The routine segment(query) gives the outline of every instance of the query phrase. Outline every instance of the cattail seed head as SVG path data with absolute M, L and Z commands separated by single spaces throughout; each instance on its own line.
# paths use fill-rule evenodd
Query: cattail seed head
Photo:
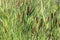
M 39 30 L 41 26 L 39 22 L 39 26 L 38 28 Z
M 59 26 L 60 28 L 60 24 L 59 22 Z
M 38 23 L 38 17 L 36 17 L 36 23 Z
M 18 20 L 20 20 L 20 16 L 21 16 L 19 12 L 18 14 Z
M 28 5 L 27 9 L 27 13 L 31 12 L 30 11 L 30 7 Z
M 50 18 L 51 17 L 48 17 L 48 22 Z
M 51 13 L 51 17 L 53 20 L 54 14 L 54 13 Z
M 34 28 L 32 28 L 32 33 L 34 33 Z

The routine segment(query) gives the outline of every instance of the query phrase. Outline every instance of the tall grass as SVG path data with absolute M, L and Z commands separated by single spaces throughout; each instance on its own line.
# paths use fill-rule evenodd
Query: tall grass
M 1 0 L 0 11 L 0 40 L 60 40 L 60 3 L 56 1 L 60 1 L 59 0 L 55 1 L 57 0 Z

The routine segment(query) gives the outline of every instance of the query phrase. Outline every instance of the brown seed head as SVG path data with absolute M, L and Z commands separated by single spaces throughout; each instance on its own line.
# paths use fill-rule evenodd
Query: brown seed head
M 28 5 L 27 9 L 27 13 L 31 12 L 30 11 L 30 7 Z
M 57 16 L 56 18 L 56 24 L 58 21 Z
M 38 17 L 36 17 L 36 23 L 38 23 Z
M 32 33 L 34 33 L 34 28 L 32 28 Z
M 48 22 L 50 18 L 51 17 L 48 17 Z
M 54 13 L 51 13 L 51 17 L 53 20 Z

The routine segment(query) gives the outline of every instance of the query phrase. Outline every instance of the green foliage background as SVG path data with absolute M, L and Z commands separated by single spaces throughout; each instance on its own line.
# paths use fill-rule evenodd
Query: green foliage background
M 59 0 L 55 1 L 57 0 L 1 0 L 0 11 L 0 40 L 60 40 L 60 3 L 56 1 L 60 1 Z

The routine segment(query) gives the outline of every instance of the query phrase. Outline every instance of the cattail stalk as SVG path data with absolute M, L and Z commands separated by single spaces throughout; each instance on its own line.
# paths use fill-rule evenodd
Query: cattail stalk
M 51 13 L 51 14 L 52 26 L 53 28 L 53 25 L 54 13 Z

